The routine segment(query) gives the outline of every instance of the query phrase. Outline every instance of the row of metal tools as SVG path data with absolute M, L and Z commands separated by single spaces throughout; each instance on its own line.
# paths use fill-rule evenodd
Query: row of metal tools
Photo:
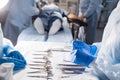
M 56 51 L 54 52 L 59 52 L 64 54 L 64 52 L 68 52 L 69 53 L 70 51 L 63 50 L 59 49 L 55 50 L 50 49 L 52 50 L 40 51 L 36 51 L 34 52 L 36 53 L 32 54 L 32 58 L 30 62 L 28 64 L 29 71 L 28 69 L 27 73 L 27 77 L 34 78 L 34 80 L 35 80 L 36 77 L 36 80 L 65 80 L 65 78 L 69 78 L 71 75 L 71 74 L 73 75 L 80 74 L 86 69 L 82 66 L 74 64 L 70 64 L 70 62 L 68 62 L 56 64 L 58 66 L 56 67 L 53 65 L 52 64 L 53 61 L 51 61 L 52 55 L 53 57 L 53 52 Z M 62 72 L 60 73 L 62 74 L 58 74 L 56 79 L 56 74 L 55 70 L 56 71 L 59 73 Z

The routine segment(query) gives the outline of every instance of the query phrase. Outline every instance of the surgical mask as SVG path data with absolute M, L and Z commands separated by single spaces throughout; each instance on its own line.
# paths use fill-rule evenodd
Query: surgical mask
M 1 27 L 1 22 L 0 24 L 0 59 L 3 55 L 2 53 L 3 41 L 3 33 Z

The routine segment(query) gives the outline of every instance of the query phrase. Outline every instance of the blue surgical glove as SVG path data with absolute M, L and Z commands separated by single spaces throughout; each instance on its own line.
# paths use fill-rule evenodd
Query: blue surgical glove
M 84 48 L 85 49 L 90 51 L 90 49 L 89 45 L 86 44 L 86 43 L 79 40 L 74 40 L 73 43 L 73 50 L 77 49 L 78 50 L 79 49 L 80 50 Z
M 3 52 L 4 56 L 6 56 L 10 53 L 8 52 L 15 50 L 10 46 L 8 45 L 4 45 L 3 48 Z
M 89 65 L 92 61 L 96 59 L 96 57 L 88 52 L 86 49 L 83 49 L 79 50 L 73 50 L 71 54 L 73 58 L 72 57 L 72 62 L 76 64 L 80 64 L 80 65 L 89 67 Z
M 89 45 L 84 42 L 83 42 L 79 40 L 74 40 L 73 43 L 73 50 L 80 50 L 84 49 L 88 51 L 90 54 L 95 55 L 97 48 L 95 45 Z
M 20 52 L 15 50 L 15 51 L 10 52 L 7 56 L 8 57 L 15 58 L 21 60 L 22 60 L 23 63 L 26 64 L 26 60 L 25 59 Z
M 14 69 L 15 71 L 18 70 L 23 69 L 26 65 L 26 61 L 22 55 L 19 51 L 15 50 L 11 47 L 8 45 L 7 45 L 3 47 L 3 53 L 6 58 L 1 58 L 1 62 L 0 60 L 1 63 L 0 64 L 6 62 L 13 62 L 15 65 Z
M 3 57 L 1 58 L 0 59 L 0 64 L 5 63 L 14 63 L 15 65 L 13 69 L 15 71 L 20 70 L 25 68 L 26 64 L 24 61 L 25 60 L 22 60 L 10 57 Z

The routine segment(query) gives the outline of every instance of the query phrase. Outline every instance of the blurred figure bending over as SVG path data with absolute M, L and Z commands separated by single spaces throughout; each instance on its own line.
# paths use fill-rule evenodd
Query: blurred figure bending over
M 79 7 L 79 14 L 80 20 L 84 21 L 82 20 L 86 19 L 86 23 L 87 21 L 88 27 L 86 29 L 86 43 L 88 44 L 92 44 L 94 41 L 96 28 L 97 26 L 97 17 L 98 19 L 97 10 L 98 9 L 100 4 L 101 4 L 101 0 L 80 0 Z
M 22 30 L 28 27 L 32 26 L 32 16 L 35 15 L 39 14 L 39 11 L 37 7 L 36 6 L 36 1 L 34 0 L 12 0 L 12 3 L 10 7 L 9 6 L 8 16 L 7 16 L 3 32 L 5 37 L 11 40 L 14 45 L 16 44 L 18 36 L 21 32 Z

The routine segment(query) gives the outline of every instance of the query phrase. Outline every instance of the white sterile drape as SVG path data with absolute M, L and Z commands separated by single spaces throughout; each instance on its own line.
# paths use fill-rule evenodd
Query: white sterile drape
M 98 56 L 96 61 L 96 65 L 97 64 L 99 69 L 104 72 L 107 77 L 111 80 L 120 80 L 120 0 L 116 8 L 114 9 L 109 17 L 108 22 L 106 26 L 104 31 L 102 40 L 101 45 L 101 47 L 99 51 L 98 52 Z

